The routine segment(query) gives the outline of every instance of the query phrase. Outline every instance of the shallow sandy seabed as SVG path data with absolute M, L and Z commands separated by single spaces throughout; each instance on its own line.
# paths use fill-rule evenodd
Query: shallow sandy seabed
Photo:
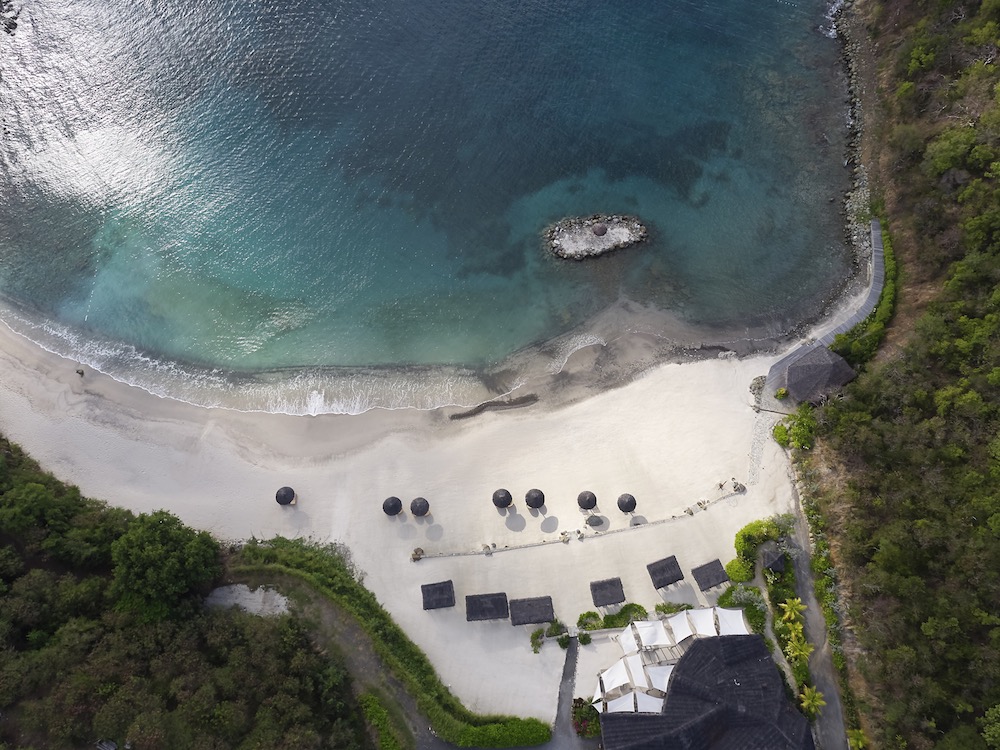
M 445 683 L 473 710 L 553 719 L 564 652 L 551 642 L 536 656 L 529 647 L 530 627 L 512 627 L 508 621 L 466 623 L 464 596 L 503 591 L 511 598 L 551 595 L 557 616 L 569 625 L 592 606 L 589 581 L 620 576 L 628 600 L 651 608 L 662 599 L 712 605 L 719 590 L 704 595 L 694 584 L 690 569 L 715 559 L 732 559 L 734 533 L 750 520 L 793 510 L 794 497 L 787 458 L 768 435 L 777 415 L 752 409 L 751 380 L 766 372 L 779 355 L 721 358 L 655 367 L 621 387 L 554 407 L 543 401 L 526 408 L 483 413 L 465 420 L 449 420 L 443 411 L 374 411 L 358 416 L 297 417 L 201 408 L 153 396 L 94 372 L 76 375 L 76 363 L 48 353 L 0 326 L 0 428 L 54 474 L 90 495 L 139 512 L 167 508 L 190 524 L 228 540 L 279 535 L 342 542 L 349 547 L 367 585 L 435 664 Z M 646 564 L 676 554 L 686 579 L 663 593 L 653 589 Z M 420 585 L 453 579 L 458 606 L 429 612 L 422 611 Z M 585 488 L 596 493 L 602 526 L 595 532 L 577 506 L 576 495 Z M 492 492 L 507 487 L 515 498 L 513 515 L 501 513 L 491 503 Z M 523 504 L 524 493 L 534 486 L 546 492 L 545 512 L 535 514 Z M 288 484 L 298 492 L 298 504 L 283 508 L 273 500 L 276 488 Z M 389 494 L 404 499 L 404 514 L 388 519 L 380 506 Z M 427 497 L 431 515 L 417 520 L 407 512 L 410 498 Z M 620 513 L 614 501 L 626 491 L 638 499 L 635 517 Z M 576 694 L 591 692 L 595 666 L 581 665 Z M 746 485 L 745 494 L 732 493 L 732 478 Z M 410 554 L 419 546 L 428 556 L 413 563 Z

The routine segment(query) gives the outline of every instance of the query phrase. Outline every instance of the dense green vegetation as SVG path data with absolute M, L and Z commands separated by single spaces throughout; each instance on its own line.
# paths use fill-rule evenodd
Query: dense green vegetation
M 247 573 L 280 573 L 298 578 L 354 616 L 371 638 L 375 649 L 387 667 L 402 681 L 440 738 L 462 747 L 517 747 L 541 744 L 549 740 L 551 735 L 550 727 L 535 719 L 523 719 L 507 716 L 483 716 L 472 713 L 459 702 L 442 683 L 427 658 L 395 623 L 373 594 L 361 585 L 348 559 L 336 547 L 311 545 L 302 541 L 277 538 L 266 542 L 254 541 L 244 546 L 233 561 L 233 569 Z
M 63 748 L 90 746 L 99 738 L 131 743 L 137 748 L 354 748 L 367 746 L 363 725 L 351 694 L 349 678 L 340 664 L 317 653 L 301 625 L 292 617 L 260 618 L 233 611 L 203 611 L 200 594 L 219 572 L 219 549 L 210 537 L 186 528 L 166 512 L 138 516 L 91 501 L 42 472 L 14 446 L 0 440 L 0 664 L 0 748 Z
M 816 415 L 820 443 L 836 453 L 831 460 L 849 480 L 846 489 L 830 483 L 817 496 L 850 599 L 851 620 L 861 651 L 858 665 L 866 682 L 858 693 L 858 709 L 875 747 L 1000 748 L 1000 385 L 1000 73 L 996 67 L 1000 42 L 1000 4 L 997 0 L 902 3 L 868 1 L 869 30 L 881 55 L 886 149 L 880 183 L 903 281 L 897 292 L 905 304 L 908 291 L 937 289 L 902 350 L 867 367 L 842 400 L 831 402 Z

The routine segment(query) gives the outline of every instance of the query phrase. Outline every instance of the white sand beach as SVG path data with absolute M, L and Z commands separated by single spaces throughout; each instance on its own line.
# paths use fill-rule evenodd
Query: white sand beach
M 717 558 L 724 563 L 734 556 L 733 535 L 747 521 L 794 509 L 787 457 L 768 435 L 777 415 L 752 409 L 751 379 L 766 372 L 777 356 L 733 357 L 658 366 L 628 384 L 558 408 L 544 403 L 452 421 L 440 412 L 374 411 L 358 416 L 297 417 L 202 408 L 156 397 L 91 371 L 79 377 L 74 362 L 47 353 L 3 326 L 0 330 L 0 429 L 61 479 L 79 485 L 84 493 L 139 512 L 167 508 L 190 524 L 228 540 L 281 535 L 342 542 L 349 547 L 367 585 L 433 661 L 446 684 L 473 710 L 554 719 L 563 652 L 551 642 L 536 656 L 529 647 L 529 627 L 512 627 L 508 621 L 465 622 L 465 595 L 504 591 L 510 599 L 550 595 L 558 617 L 571 626 L 582 611 L 594 609 L 588 582 L 619 576 L 628 600 L 652 609 L 663 597 L 652 585 L 645 565 L 672 554 L 677 557 L 686 579 L 665 592 L 671 600 L 711 605 L 718 592 L 700 593 L 690 569 Z M 420 585 L 453 579 L 458 604 L 453 608 L 423 612 Z M 592 530 L 575 501 L 580 490 L 596 492 L 602 527 Z M 494 489 L 510 489 L 516 513 L 503 515 L 490 502 Z M 546 493 L 544 513 L 533 513 L 524 505 L 524 493 L 535 486 Z M 431 515 L 421 520 L 409 515 L 408 502 L 419 495 L 430 500 Z M 380 506 L 390 494 L 404 499 L 404 514 L 389 519 Z M 298 504 L 279 507 L 273 493 L 284 484 L 296 488 Z M 634 518 L 619 512 L 615 500 L 626 491 L 638 499 Z M 576 691 L 581 696 L 593 689 L 591 674 L 580 674 Z M 415 563 L 409 558 L 418 546 L 428 555 Z M 732 492 L 732 478 L 746 485 L 745 493 Z

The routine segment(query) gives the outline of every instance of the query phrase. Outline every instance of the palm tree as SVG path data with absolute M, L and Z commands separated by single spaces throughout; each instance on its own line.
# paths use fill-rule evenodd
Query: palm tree
M 791 661 L 806 663 L 814 649 L 813 645 L 803 638 L 800 637 L 789 640 L 785 648 L 786 655 Z
M 868 741 L 862 729 L 852 729 L 847 732 L 850 750 L 866 750 L 868 747 Z
M 796 622 L 800 620 L 803 613 L 807 608 L 800 598 L 796 597 L 788 599 L 784 603 L 779 603 L 778 607 L 782 610 L 782 614 L 781 619 L 786 622 Z
M 826 705 L 823 695 L 815 687 L 809 686 L 805 686 L 800 695 L 800 704 L 804 712 L 812 719 L 817 715 L 822 707 Z

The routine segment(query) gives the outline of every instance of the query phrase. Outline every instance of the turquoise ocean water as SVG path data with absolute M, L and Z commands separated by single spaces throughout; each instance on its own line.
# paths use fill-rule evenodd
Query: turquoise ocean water
M 291 0 L 285 4 L 224 0 L 180 4 L 149 0 L 25 0 L 16 35 L 0 39 L 0 289 L 9 323 L 47 347 L 154 392 L 206 404 L 302 413 L 477 402 L 480 378 L 552 340 L 587 343 L 589 321 L 613 304 L 654 309 L 705 332 L 705 341 L 776 336 L 819 312 L 850 271 L 839 212 L 849 178 L 845 169 L 846 105 L 837 44 L 826 29 L 824 0 L 512 1 Z M 651 242 L 590 263 L 556 262 L 540 246 L 542 228 L 561 217 L 599 212 L 636 213 L 651 227 Z

